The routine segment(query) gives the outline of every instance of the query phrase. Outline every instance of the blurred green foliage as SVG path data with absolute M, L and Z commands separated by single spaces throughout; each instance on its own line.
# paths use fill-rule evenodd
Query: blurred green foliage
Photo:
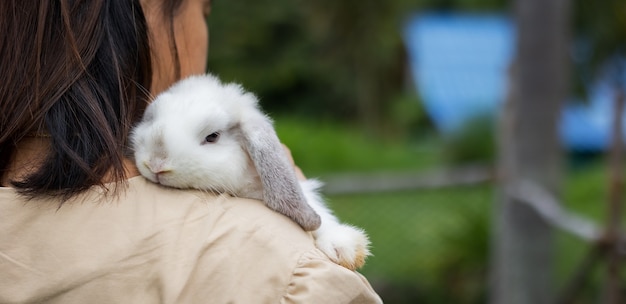
M 398 116 L 398 103 L 407 97 L 416 99 L 416 90 L 407 85 L 406 60 L 401 38 L 401 28 L 407 18 L 420 10 L 455 10 L 466 11 L 499 10 L 507 12 L 510 0 L 391 0 L 387 1 L 369 0 L 321 0 L 315 1 L 293 0 L 257 0 L 253 1 L 215 1 L 209 21 L 211 32 L 211 44 L 209 58 L 209 70 L 218 74 L 225 79 L 239 82 L 260 96 L 264 107 L 271 112 L 339 119 L 346 121 L 360 122 L 360 126 L 370 131 L 389 132 L 408 126 L 405 116 Z M 577 95 L 585 96 L 586 86 L 608 62 L 618 54 L 624 55 L 626 51 L 626 2 L 619 0 L 600 0 L 596 1 L 576 0 L 574 4 L 573 33 L 579 43 L 574 50 L 573 88 Z
M 257 0 L 253 1 L 215 1 L 209 21 L 211 38 L 208 69 L 228 81 L 238 81 L 248 89 L 259 95 L 264 108 L 272 113 L 280 113 L 338 119 L 359 123 L 362 128 L 379 133 L 389 132 L 424 122 L 423 116 L 406 117 L 406 111 L 399 115 L 398 109 L 408 106 L 406 99 L 417 99 L 415 89 L 408 85 L 405 51 L 401 36 L 403 23 L 411 15 L 422 9 L 444 9 L 452 7 L 475 10 L 500 8 L 504 7 L 505 0 L 426 1 L 398 0 L 383 1 L 375 0 L 322 0 L 314 1 L 292 0 Z
M 490 164 L 495 164 L 496 145 L 495 132 L 495 123 L 493 115 L 478 115 L 465 122 L 463 126 L 457 131 L 444 139 L 444 153 L 446 161 L 452 164 L 479 163 Z
M 579 40 L 579 47 L 577 55 L 577 63 L 584 66 L 586 71 L 592 75 L 596 74 L 606 67 L 607 62 L 617 63 L 618 56 L 622 57 L 626 56 L 626 2 L 621 0 L 599 0 L 593 1 L 578 0 L 573 1 L 574 7 L 574 14 L 573 18 L 574 22 L 574 34 Z
M 611 82 L 610 85 L 623 84 L 626 79 L 624 71 L 626 64 L 625 60 L 626 56 L 626 2 L 621 0 L 598 0 L 594 1 L 574 0 L 573 5 L 572 30 L 575 42 L 572 51 L 573 59 L 571 88 L 573 95 L 584 101 L 588 99 L 590 86 L 600 77 Z

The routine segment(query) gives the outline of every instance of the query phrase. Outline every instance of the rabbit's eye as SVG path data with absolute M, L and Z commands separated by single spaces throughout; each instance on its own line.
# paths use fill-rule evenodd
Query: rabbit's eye
M 206 135 L 205 142 L 210 143 L 216 143 L 219 138 L 220 134 L 217 132 L 215 132 L 211 134 L 207 136 Z

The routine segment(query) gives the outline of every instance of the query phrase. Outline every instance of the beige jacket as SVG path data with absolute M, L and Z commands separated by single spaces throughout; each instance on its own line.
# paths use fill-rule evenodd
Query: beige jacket
M 200 192 L 169 189 L 147 182 L 140 176 L 129 180 L 127 189 L 118 197 L 102 198 L 96 189 L 67 203 L 57 210 L 58 204 L 53 201 L 25 201 L 9 188 L 0 188 L 0 303 L 122 303 L 126 304 L 161 303 L 381 303 L 380 299 L 361 275 L 330 262 L 326 256 L 314 247 L 311 236 L 285 217 L 266 208 L 262 202 Z

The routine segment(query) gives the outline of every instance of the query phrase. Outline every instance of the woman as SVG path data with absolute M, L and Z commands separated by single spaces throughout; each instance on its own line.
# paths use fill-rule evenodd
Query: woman
M 210 8 L 210 0 L 105 0 L 73 1 L 7 0 L 0 3 L 0 68 L 3 72 L 0 89 L 0 303 L 378 303 L 380 299 L 361 275 L 334 264 L 314 247 L 311 237 L 288 219 L 271 211 L 260 202 L 204 193 L 163 188 L 145 181 L 128 158 L 126 146 L 129 130 L 141 115 L 150 94 L 155 95 L 182 77 L 204 72 L 209 37 L 204 22 Z

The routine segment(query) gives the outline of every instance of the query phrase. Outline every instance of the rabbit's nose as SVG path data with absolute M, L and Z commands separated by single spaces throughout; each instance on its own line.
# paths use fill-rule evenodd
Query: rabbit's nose
M 144 166 L 152 172 L 158 175 L 163 173 L 170 172 L 171 170 L 164 159 L 156 158 L 154 159 L 149 160 L 151 161 L 146 161 L 144 162 Z

